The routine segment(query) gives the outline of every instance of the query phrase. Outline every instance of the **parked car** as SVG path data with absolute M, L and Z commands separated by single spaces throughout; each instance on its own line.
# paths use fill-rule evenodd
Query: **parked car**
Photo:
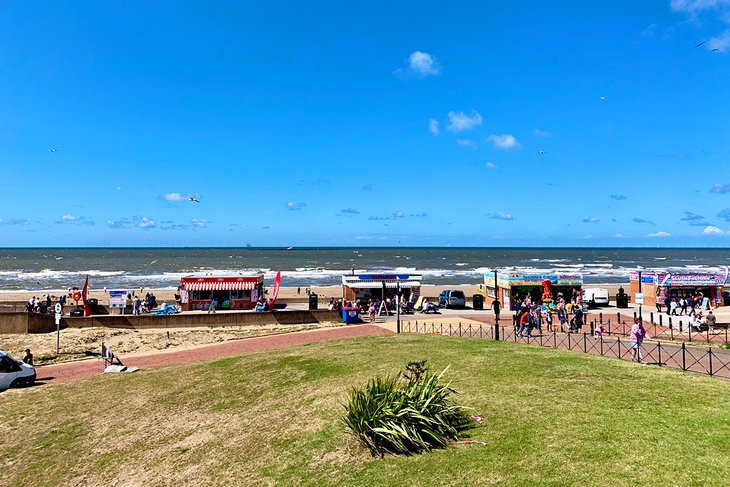
M 439 306 L 445 308 L 453 307 L 454 308 L 464 308 L 466 304 L 466 300 L 464 292 L 459 290 L 443 290 L 439 296 Z
M 36 378 L 36 372 L 33 366 L 24 363 L 16 360 L 11 357 L 4 352 L 0 350 L 0 391 L 14 387 L 21 387 L 33 384 Z
M 599 288 L 583 288 L 583 302 L 587 304 L 593 303 L 594 305 L 601 306 L 609 306 L 609 294 L 607 289 Z

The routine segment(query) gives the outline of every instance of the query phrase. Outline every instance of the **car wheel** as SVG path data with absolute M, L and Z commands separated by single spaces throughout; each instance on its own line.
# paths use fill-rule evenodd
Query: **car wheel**
M 15 378 L 11 383 L 9 387 L 12 388 L 21 388 L 26 387 L 29 385 L 28 381 L 24 378 Z

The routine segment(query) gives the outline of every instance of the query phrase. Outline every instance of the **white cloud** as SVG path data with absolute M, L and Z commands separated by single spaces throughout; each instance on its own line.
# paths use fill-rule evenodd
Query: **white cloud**
M 298 211 L 307 206 L 306 203 L 302 202 L 288 202 L 287 205 L 287 209 L 294 211 Z
M 457 139 L 456 142 L 459 145 L 465 147 L 469 147 L 475 149 L 477 148 L 477 144 L 473 141 L 469 139 Z
M 413 73 L 423 77 L 440 74 L 441 68 L 436 57 L 428 53 L 419 51 L 415 51 L 408 57 L 408 69 Z
M 508 220 L 513 220 L 515 219 L 511 214 L 504 212 L 497 212 L 490 218 L 504 220 L 510 221 Z
M 188 196 L 187 195 L 183 195 L 179 193 L 174 192 L 172 193 L 168 193 L 163 195 L 162 198 L 167 201 L 184 201 L 188 200 Z
M 497 168 L 497 166 L 492 162 L 487 162 L 486 165 L 486 167 L 488 170 L 492 170 Z
M 461 132 L 471 129 L 482 124 L 482 116 L 476 111 L 472 110 L 471 114 L 467 114 L 463 112 L 457 112 L 451 111 L 447 114 L 449 121 L 448 130 L 455 132 Z
M 550 135 L 551 134 L 547 131 L 546 131 L 536 128 L 533 132 L 535 136 L 540 137 L 549 137 Z
M 509 134 L 505 134 L 501 135 L 489 135 L 488 140 L 494 144 L 497 148 L 505 150 L 516 150 L 520 148 L 520 145 L 517 140 L 513 135 Z
M 600 222 L 600 219 L 598 217 L 592 216 L 590 217 L 584 218 L 582 221 L 585 223 L 596 223 Z
M 439 121 L 434 119 L 429 119 L 429 123 L 428 128 L 429 132 L 434 135 L 438 135 L 440 131 L 440 129 L 439 125 L 440 125 Z
M 618 233 L 613 236 L 616 238 L 625 238 L 624 234 Z
M 695 15 L 705 10 L 717 9 L 726 6 L 730 6 L 730 0 L 670 0 L 670 7 L 672 11 L 677 12 L 687 13 L 691 15 Z
M 724 194 L 730 192 L 730 183 L 716 183 L 718 184 L 714 184 L 710 190 L 711 193 L 717 193 Z
M 703 234 L 712 236 L 725 234 L 726 232 L 717 227 L 712 225 L 708 225 L 703 231 Z
M 705 44 L 708 50 L 712 51 L 725 52 L 730 46 L 730 30 L 726 30 L 719 35 L 708 40 L 709 41 Z
M 78 217 L 73 215 L 67 214 L 65 215 L 64 215 L 60 218 L 64 221 L 76 221 L 80 218 Z
M 659 231 L 659 232 L 652 233 L 647 235 L 647 237 L 656 238 L 660 238 L 669 237 L 671 234 L 667 232 L 663 231 Z
M 400 210 L 396 210 L 398 211 L 393 212 L 393 218 L 396 219 L 403 218 L 406 216 L 404 211 Z
M 144 217 L 137 223 L 137 227 L 146 229 L 153 228 L 157 225 L 156 224 L 154 220 L 149 219 L 145 217 Z
M 208 222 L 206 219 L 202 218 L 194 218 L 190 221 L 194 227 L 200 228 L 204 228 L 207 226 Z

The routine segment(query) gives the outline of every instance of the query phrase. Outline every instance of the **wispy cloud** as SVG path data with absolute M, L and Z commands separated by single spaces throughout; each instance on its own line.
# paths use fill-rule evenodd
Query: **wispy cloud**
M 619 194 L 614 194 L 610 195 L 610 198 L 617 201 L 627 200 L 628 199 L 625 195 Z
M 207 227 L 208 223 L 207 219 L 203 218 L 193 218 L 192 220 L 191 218 L 191 223 L 194 227 L 199 228 L 203 228 Z
M 672 159 L 679 159 L 681 160 L 686 159 L 690 156 L 687 153 L 679 151 L 670 151 L 665 154 L 665 157 Z
M 730 183 L 716 183 L 711 187 L 710 192 L 713 193 L 717 193 L 721 194 L 730 193 Z
M 84 216 L 79 216 L 68 214 L 64 214 L 66 215 L 62 215 L 60 219 L 55 222 L 61 224 L 66 224 L 87 225 L 92 226 L 96 223 L 91 219 Z
M 717 227 L 712 225 L 708 225 L 708 226 L 704 228 L 703 233 L 705 235 L 713 236 L 726 234 L 727 232 L 724 231 Z
M 428 216 L 426 212 L 423 212 L 419 214 L 411 214 L 410 217 L 420 218 L 424 218 L 428 217 Z
M 533 134 L 538 137 L 542 137 L 545 138 L 550 136 L 550 132 L 536 128 L 533 130 Z
M 166 201 L 177 202 L 190 200 L 192 198 L 197 199 L 201 199 L 198 193 L 192 193 L 184 194 L 176 192 L 167 193 L 160 196 L 160 198 Z
M 372 191 L 373 189 L 373 185 L 369 183 L 364 185 L 363 185 L 361 189 L 364 191 Z
M 288 210 L 294 211 L 298 211 L 306 207 L 307 206 L 305 202 L 288 202 L 286 206 Z
M 440 132 L 440 123 L 438 120 L 431 118 L 430 120 L 429 118 L 428 128 L 429 132 L 434 135 L 438 135 Z
M 156 227 L 156 225 L 155 221 L 146 217 L 142 217 L 136 224 L 137 227 L 144 229 L 150 229 Z
M 504 212 L 496 212 L 490 216 L 490 218 L 495 219 L 505 220 L 508 221 L 515 220 L 515 219 L 511 214 Z
M 720 218 L 727 222 L 730 222 L 730 208 L 727 208 L 722 210 L 716 215 Z
M 411 74 L 421 78 L 438 75 L 441 73 L 441 67 L 436 57 L 430 53 L 419 51 L 414 51 L 408 56 L 406 68 L 395 69 L 394 74 L 398 75 Z
M 111 229 L 124 229 L 129 228 L 129 227 L 131 223 L 127 218 L 123 218 L 119 220 L 107 220 L 106 223 L 107 227 Z
M 645 224 L 654 225 L 654 222 L 644 219 L 645 218 L 634 217 L 633 219 L 632 217 L 632 222 L 641 224 Z
M 471 110 L 473 111 L 469 114 L 462 112 L 449 111 L 447 115 L 449 120 L 448 130 L 454 132 L 460 132 L 469 130 L 482 124 L 482 116 L 477 111 Z
M 679 220 L 686 222 L 692 226 L 705 226 L 709 225 L 704 216 L 699 215 L 691 212 L 685 212 L 685 216 Z
M 473 149 L 477 149 L 477 144 L 473 141 L 469 139 L 457 139 L 456 142 L 459 145 L 465 147 L 469 147 Z
M 28 219 L 22 218 L 14 218 L 4 219 L 0 218 L 0 225 L 26 225 L 30 223 Z
M 730 46 L 730 30 L 726 30 L 718 35 L 708 40 L 707 44 L 706 42 L 707 49 L 713 52 L 718 52 L 723 53 L 727 51 Z
M 485 166 L 487 170 L 493 170 L 499 167 L 492 162 L 487 162 Z
M 667 232 L 663 231 L 657 231 L 659 232 L 652 233 L 647 235 L 647 237 L 654 238 L 662 238 L 671 236 L 671 234 Z
M 406 216 L 404 211 L 400 210 L 394 211 L 392 215 L 394 219 L 398 219 L 403 218 Z
M 340 210 L 340 213 L 345 214 L 350 214 L 354 215 L 356 214 L 360 214 L 360 211 L 354 208 L 345 208 Z
M 493 143 L 496 148 L 504 150 L 516 150 L 520 148 L 520 145 L 517 140 L 513 135 L 509 134 L 504 134 L 500 135 L 491 135 L 486 138 Z
M 670 0 L 670 7 L 673 12 L 684 13 L 692 15 L 696 15 L 704 11 L 721 9 L 730 6 L 730 0 Z
M 587 223 L 596 223 L 600 222 L 600 219 L 598 217 L 594 216 L 589 216 L 591 217 L 584 218 L 582 221 L 582 222 Z

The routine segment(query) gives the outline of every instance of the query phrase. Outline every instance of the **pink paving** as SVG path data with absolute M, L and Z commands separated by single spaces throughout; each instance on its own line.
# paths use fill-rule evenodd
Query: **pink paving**
M 392 332 L 378 326 L 370 325 L 358 325 L 320 330 L 289 333 L 231 341 L 219 344 L 202 346 L 192 349 L 136 356 L 127 358 L 121 357 L 125 366 L 145 368 L 182 364 L 240 355 L 245 353 L 282 348 L 318 342 L 377 335 L 392 334 Z M 95 359 L 71 363 L 40 366 L 36 368 L 39 382 L 46 384 L 58 384 L 102 374 L 103 366 L 101 359 Z

